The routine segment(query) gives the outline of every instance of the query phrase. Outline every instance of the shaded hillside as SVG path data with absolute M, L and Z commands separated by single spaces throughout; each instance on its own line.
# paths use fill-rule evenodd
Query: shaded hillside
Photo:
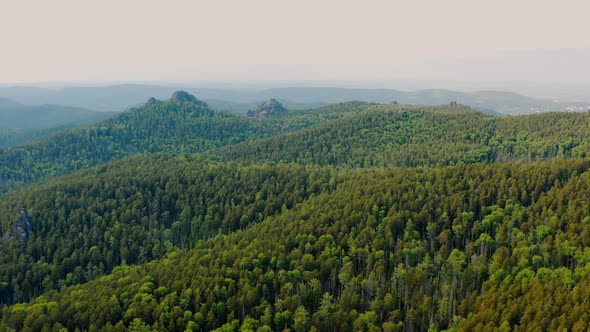
M 9 99 L 5 98 L 0 98 L 0 109 L 7 108 L 20 107 L 24 106 L 24 105 Z
M 511 160 L 543 160 L 553 158 L 583 157 L 590 154 L 590 112 L 578 113 L 555 113 L 510 117 L 491 117 L 462 106 L 423 107 L 396 105 L 376 105 L 362 113 L 295 132 L 227 147 L 210 153 L 226 160 L 238 160 L 251 162 L 268 161 L 280 161 L 356 167 L 379 166 L 419 166 L 424 165 L 441 166 L 464 162 L 491 162 Z
M 17 103 L 0 103 L 0 147 L 12 146 L 20 144 L 58 131 L 94 123 L 112 116 L 115 113 L 98 112 L 87 109 L 54 105 L 25 106 Z
M 112 274 L 86 284 L 48 293 L 30 303 L 2 309 L 2 326 L 16 329 L 67 328 L 118 330 L 141 328 L 159 330 L 233 330 L 244 329 L 281 330 L 287 328 L 304 331 L 314 327 L 318 330 L 438 330 L 454 327 L 460 330 L 480 330 L 486 325 L 491 328 L 550 330 L 562 329 L 575 330 L 588 325 L 589 295 L 587 247 L 590 242 L 588 199 L 589 160 L 483 165 L 464 165 L 434 169 L 388 169 L 358 170 L 336 181 L 336 190 L 311 196 L 302 204 L 244 230 L 209 240 L 190 251 L 173 252 L 162 259 L 142 266 L 117 268 Z
M 311 166 L 287 165 L 260 165 L 244 167 L 233 164 L 218 164 L 190 158 L 155 155 L 129 158 L 41 184 L 30 186 L 3 196 L 0 203 L 0 282 L 8 283 L 0 291 L 0 304 L 30 300 L 44 292 L 70 285 L 89 281 L 109 272 L 117 265 L 147 263 L 179 248 L 192 248 L 211 236 L 243 229 L 270 216 L 292 208 L 310 196 L 326 191 L 331 187 L 331 170 Z
M 68 124 L 63 126 L 52 127 L 41 129 L 30 129 L 22 130 L 24 129 L 4 128 L 0 128 L 0 148 L 7 148 L 11 147 L 25 144 L 37 139 L 62 131 L 82 126 L 79 124 Z
M 87 109 L 54 105 L 40 105 L 36 106 L 0 107 L 0 122 L 3 127 L 7 127 L 24 130 L 31 129 L 43 129 L 67 125 L 71 126 L 92 123 L 110 117 L 113 113 L 98 112 Z

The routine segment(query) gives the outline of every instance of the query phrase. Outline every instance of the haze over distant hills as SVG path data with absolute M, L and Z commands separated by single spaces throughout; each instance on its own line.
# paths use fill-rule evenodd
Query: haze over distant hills
M 301 109 L 318 107 L 337 102 L 352 101 L 361 101 L 387 103 L 394 101 L 405 104 L 439 105 L 454 101 L 483 110 L 491 110 L 505 114 L 519 114 L 552 111 L 570 110 L 579 111 L 588 109 L 589 102 L 536 99 L 510 92 L 492 91 L 463 92 L 439 89 L 428 89 L 412 91 L 405 91 L 389 89 L 375 89 L 328 87 L 309 87 L 303 86 L 248 89 L 242 88 L 210 88 L 196 87 L 184 89 L 208 103 L 213 109 L 242 113 L 254 108 L 258 103 L 275 97 L 288 109 Z M 180 88 L 173 86 L 139 84 L 123 84 L 106 86 L 81 86 L 56 89 L 23 86 L 0 88 L 0 98 L 7 98 L 26 105 L 53 104 L 87 108 L 100 111 L 117 112 L 142 104 L 148 97 L 165 98 Z
M 223 1 L 61 0 L 57 1 L 3 1 L 0 16 L 1 46 L 0 67 L 0 332 L 35 331 L 172 331 L 255 332 L 284 331 L 443 332 L 484 331 L 590 331 L 590 39 L 587 35 L 590 1 L 338 1 Z
M 104 119 L 112 115 L 112 112 L 99 112 L 79 107 L 64 106 L 47 104 L 30 106 L 21 104 L 10 99 L 0 98 L 0 147 L 7 146 L 17 145 L 36 138 L 44 136 L 57 131 L 93 123 Z
M 99 112 L 78 107 L 45 104 L 36 106 L 24 106 L 26 105 L 4 107 L 0 105 L 0 122 L 2 127 L 9 127 L 17 129 L 41 129 L 70 124 L 75 125 L 91 123 L 101 120 L 111 115 L 111 112 Z

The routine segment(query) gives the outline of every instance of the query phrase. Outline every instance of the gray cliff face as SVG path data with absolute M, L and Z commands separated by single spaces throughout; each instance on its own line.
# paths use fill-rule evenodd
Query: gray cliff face
M 183 91 L 175 91 L 171 97 L 171 100 L 179 102 L 196 102 L 197 100 L 197 98 L 187 92 Z
M 15 221 L 10 230 L 5 236 L 8 240 L 21 240 L 27 243 L 29 236 L 32 232 L 32 227 L 30 223 L 28 215 L 25 209 L 22 209 L 18 215 L 18 219 Z
M 287 111 L 282 104 L 275 99 L 270 99 L 265 102 L 258 105 L 255 110 L 251 110 L 246 113 L 246 117 L 257 117 L 259 118 L 271 116 L 276 116 L 281 114 Z
M 172 101 L 179 102 L 187 102 L 194 103 L 201 106 L 206 106 L 206 103 L 200 100 L 199 100 L 193 95 L 185 91 L 180 90 L 173 93 L 170 100 Z
M 146 103 L 145 106 L 149 106 L 160 102 L 159 100 L 153 97 L 150 97 Z

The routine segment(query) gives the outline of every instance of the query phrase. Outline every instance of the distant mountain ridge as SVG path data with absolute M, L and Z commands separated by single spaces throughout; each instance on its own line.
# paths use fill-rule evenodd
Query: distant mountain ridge
M 18 145 L 34 139 L 57 131 L 89 124 L 105 119 L 113 115 L 113 112 L 99 112 L 83 108 L 48 104 L 29 106 L 18 103 L 8 99 L 0 99 L 0 147 Z
M 483 110 L 492 110 L 506 114 L 519 114 L 552 111 L 577 110 L 585 110 L 589 108 L 590 103 L 545 100 L 532 98 L 510 92 L 492 91 L 463 92 L 437 89 L 406 91 L 387 89 L 373 89 L 318 87 L 299 87 L 250 90 L 184 87 L 185 91 L 200 97 L 204 101 L 214 100 L 221 106 L 220 100 L 226 103 L 224 111 L 231 110 L 243 112 L 249 109 L 245 104 L 255 104 L 274 98 L 285 104 L 294 103 L 303 108 L 311 108 L 339 102 L 356 101 L 387 103 L 394 101 L 404 104 L 435 105 L 446 104 L 453 101 Z M 180 87 L 139 84 L 123 84 L 100 87 L 66 87 L 62 89 L 48 89 L 29 87 L 16 87 L 0 88 L 0 98 L 8 98 L 17 102 L 29 105 L 42 104 L 55 104 L 87 108 L 103 111 L 118 112 L 143 103 L 150 97 L 165 99 Z
M 515 114 L 554 111 L 562 111 L 569 107 L 578 107 L 580 111 L 588 108 L 589 103 L 569 102 L 558 102 L 536 99 L 510 92 L 496 91 L 461 92 L 448 90 L 434 89 L 411 91 L 403 91 L 387 89 L 364 89 L 344 88 L 313 87 L 309 88 L 278 88 L 270 89 L 260 92 L 260 98 L 270 96 L 279 99 L 295 100 L 301 102 L 319 101 L 329 103 L 334 103 L 346 100 L 353 100 L 382 103 L 388 103 L 394 101 L 403 104 L 426 105 L 437 105 L 446 104 L 453 101 L 482 110 L 492 110 L 505 114 Z
M 22 107 L 25 105 L 16 102 L 10 99 L 6 98 L 0 98 L 0 108 L 20 107 Z
M 98 112 L 83 108 L 57 105 L 43 104 L 45 105 L 32 106 L 4 107 L 0 106 L 0 122 L 3 127 L 8 127 L 22 129 L 41 129 L 72 124 L 89 124 L 107 118 L 115 113 L 109 112 Z

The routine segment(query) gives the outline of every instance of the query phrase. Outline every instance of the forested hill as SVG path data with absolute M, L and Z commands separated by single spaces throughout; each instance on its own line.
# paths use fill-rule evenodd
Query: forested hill
M 454 106 L 424 107 L 392 105 L 374 105 L 365 112 L 305 129 L 264 139 L 225 147 L 210 153 L 225 160 L 236 160 L 249 162 L 278 161 L 361 167 L 382 166 L 443 166 L 457 163 L 488 162 L 519 160 L 544 160 L 555 158 L 583 157 L 590 154 L 590 112 L 578 113 L 547 113 L 534 115 L 497 117 L 489 116 L 460 105 Z
M 590 243 L 589 174 L 590 160 L 583 159 L 534 163 L 472 164 L 442 168 L 390 169 L 362 169 L 322 179 L 337 185 L 334 189 L 323 191 L 248 228 L 198 244 L 192 251 L 173 251 L 160 260 L 138 266 L 122 266 L 109 275 L 88 283 L 47 293 L 29 303 L 2 308 L 0 327 L 27 330 L 55 329 L 152 330 L 209 330 L 232 331 L 245 330 L 344 331 L 449 330 L 468 331 L 501 327 L 506 330 L 584 330 L 588 323 L 590 285 L 588 277 L 590 260 L 587 248 Z M 100 247 L 89 249 L 89 259 L 100 259 Z M 231 207 L 219 204 L 219 211 L 231 211 Z M 103 224 L 80 218 L 86 225 Z M 303 173 L 290 173 L 289 177 L 308 176 Z M 37 269 L 47 268 L 44 263 L 37 263 Z M 79 233 L 87 237 L 95 236 L 90 232 Z M 39 248 L 38 256 L 44 255 L 44 248 Z M 105 249 L 114 248 L 105 240 Z
M 114 162 L 41 184 L 37 184 L 5 194 L 0 201 L 0 304 L 28 301 L 46 291 L 91 280 L 109 272 L 118 265 L 145 263 L 162 257 L 175 248 L 187 249 L 212 236 L 247 228 L 251 224 L 291 208 L 312 195 L 327 191 L 335 186 L 330 169 L 320 169 L 316 166 L 286 165 L 256 165 L 247 167 L 209 162 L 197 158 L 177 157 L 156 154 L 151 156 L 137 156 Z
M 22 146 L 0 149 L 0 194 L 9 190 L 40 179 L 63 174 L 136 154 L 160 152 L 181 153 L 194 153 L 217 147 L 291 131 L 313 125 L 323 121 L 341 117 L 351 113 L 360 112 L 371 105 L 367 103 L 344 103 L 307 112 L 287 112 L 284 116 L 261 119 L 252 119 L 212 110 L 207 105 L 186 93 L 183 98 L 176 98 L 166 101 L 152 100 L 143 107 L 136 108 L 89 127 L 78 129 L 67 130 Z
M 31 182 L 49 176 L 62 174 L 138 153 L 164 151 L 187 152 L 196 152 L 228 142 L 233 144 L 254 134 L 255 128 L 233 120 L 231 116 L 213 112 L 205 104 L 186 101 L 168 101 L 154 103 L 126 112 L 87 128 L 68 130 L 22 146 L 0 150 L 0 168 L 1 192 L 24 183 Z
M 275 116 L 250 118 L 215 111 L 188 93 L 178 92 L 168 101 L 149 100 L 147 104 L 86 128 L 66 131 L 29 144 L 0 151 L 0 331 L 76 330 L 135 331 L 269 331 L 273 330 L 366 331 L 468 331 L 501 328 L 505 330 L 586 330 L 590 323 L 590 281 L 590 113 L 555 113 L 510 117 L 489 116 L 456 103 L 435 107 L 349 102 L 313 110 L 285 111 Z

